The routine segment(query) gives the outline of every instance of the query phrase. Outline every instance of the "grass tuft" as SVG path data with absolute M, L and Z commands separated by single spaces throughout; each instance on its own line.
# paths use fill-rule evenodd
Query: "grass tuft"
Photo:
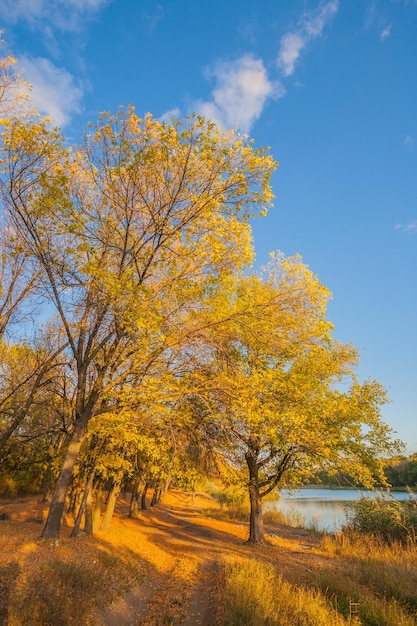
M 286 626 L 293 624 L 304 626 L 342 626 L 348 624 L 360 624 L 355 619 L 348 621 L 335 609 L 325 595 L 319 591 L 294 586 L 283 580 L 281 576 L 277 576 L 275 570 L 272 565 L 253 560 L 242 560 L 225 566 L 223 587 L 224 621 L 224 626 Z

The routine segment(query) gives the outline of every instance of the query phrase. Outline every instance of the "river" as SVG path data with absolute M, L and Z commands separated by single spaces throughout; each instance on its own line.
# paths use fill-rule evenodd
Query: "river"
M 263 510 L 278 510 L 285 514 L 291 525 L 300 525 L 330 532 L 336 532 L 346 521 L 346 504 L 364 496 L 371 497 L 376 497 L 378 492 L 361 490 L 345 489 L 303 488 L 293 492 L 282 491 L 278 501 L 265 501 Z M 407 500 L 409 496 L 408 492 L 391 491 L 390 496 L 397 500 Z

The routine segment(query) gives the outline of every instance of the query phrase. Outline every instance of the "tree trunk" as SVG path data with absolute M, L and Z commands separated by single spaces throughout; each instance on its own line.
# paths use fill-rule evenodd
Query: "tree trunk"
M 62 517 L 65 504 L 65 500 L 69 486 L 74 466 L 76 462 L 84 437 L 86 430 L 85 422 L 79 422 L 75 424 L 73 433 L 69 443 L 64 461 L 60 473 L 56 482 L 45 526 L 40 537 L 47 539 L 55 538 L 59 537 Z
M 78 510 L 82 497 L 82 487 L 81 482 L 79 476 L 77 478 L 73 477 L 70 489 L 68 495 L 67 499 L 69 503 L 68 504 L 66 511 L 70 514 L 75 518 L 76 516 L 76 511 Z
M 101 526 L 101 530 L 105 530 L 109 528 L 110 524 L 114 511 L 118 495 L 119 495 L 121 486 L 121 479 L 116 479 L 113 484 L 108 496 L 106 509 Z
M 47 464 L 45 479 L 45 484 L 43 488 L 43 494 L 41 502 L 45 504 L 48 500 L 50 496 L 52 489 L 52 459 L 48 458 L 46 462 Z
M 152 507 L 158 504 L 159 500 L 158 496 L 159 492 L 159 488 L 156 484 L 153 491 L 153 494 L 150 505 Z
M 133 518 L 137 517 L 139 509 L 139 502 L 140 476 L 138 476 L 135 481 L 133 487 L 130 501 L 129 512 L 129 517 Z
M 168 492 L 170 485 L 172 481 L 172 477 L 170 475 L 165 479 L 162 491 L 162 495 L 164 495 Z
M 82 517 L 84 513 L 88 497 L 91 491 L 92 486 L 94 478 L 95 470 L 92 470 L 88 479 L 82 499 L 79 508 L 73 529 L 70 536 L 75 538 L 79 534 L 81 522 Z
M 97 489 L 96 497 L 93 515 L 92 526 L 94 532 L 99 526 L 101 514 L 101 510 L 103 501 L 103 489 L 101 483 Z
M 250 532 L 248 542 L 255 543 L 265 543 L 265 539 L 263 527 L 262 500 L 260 493 L 259 482 L 259 470 L 256 453 L 253 451 L 247 451 L 245 456 L 249 471 L 250 516 Z
M 146 495 L 149 488 L 149 484 L 150 483 L 146 482 L 143 490 L 141 496 L 141 506 L 142 510 L 146 510 L 147 508 L 146 499 Z
M 85 507 L 84 524 L 84 532 L 87 534 L 93 534 L 93 520 L 92 497 L 92 489 L 89 489 L 87 496 Z

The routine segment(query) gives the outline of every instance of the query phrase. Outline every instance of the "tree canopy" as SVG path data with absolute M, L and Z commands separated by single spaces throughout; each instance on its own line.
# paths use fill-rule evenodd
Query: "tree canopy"
M 379 414 L 386 393 L 376 381 L 359 382 L 355 374 L 358 351 L 335 340 L 325 311 L 330 294 L 298 256 L 288 259 L 276 254 L 262 275 L 251 273 L 254 251 L 249 218 L 265 214 L 272 203 L 270 176 L 277 165 L 269 153 L 235 131 L 222 132 L 214 123 L 197 116 L 167 124 L 147 115 L 140 119 L 132 107 L 101 115 L 96 125 L 89 125 L 82 144 L 70 147 L 58 129 L 32 111 L 19 112 L 7 106 L 7 114 L 1 114 L 1 152 L 0 367 L 0 442 L 7 460 L 2 471 L 10 473 L 14 462 L 23 468 L 21 451 L 30 449 L 54 489 L 43 537 L 58 537 L 65 501 L 83 485 L 85 495 L 79 507 L 92 529 L 91 489 L 98 495 L 105 485 L 115 499 L 123 481 L 130 482 L 136 496 L 152 484 L 155 493 L 173 476 L 190 484 L 217 466 L 232 473 L 246 463 L 251 504 L 251 540 L 262 540 L 261 499 L 275 487 L 294 486 L 318 468 L 344 470 L 367 485 L 380 477 L 380 457 L 397 448 Z M 10 86 L 3 64 L 0 102 L 9 102 Z M 11 334 L 13 321 L 19 332 Z
M 263 541 L 261 499 L 278 487 L 294 488 L 313 476 L 318 468 L 347 473 L 356 482 L 371 488 L 375 481 L 385 484 L 382 456 L 387 450 L 396 451 L 398 443 L 391 440 L 392 431 L 381 420 L 380 408 L 387 400 L 385 391 L 377 381 L 360 382 L 355 373 L 359 353 L 349 344 L 343 345 L 332 337 L 332 324 L 326 319 L 326 307 L 330 294 L 298 257 L 285 259 L 276 255 L 263 277 L 253 275 L 240 278 L 230 305 L 246 312 L 231 323 L 217 325 L 212 328 L 213 353 L 211 362 L 195 373 L 199 378 L 201 394 L 205 399 L 205 419 L 216 424 L 218 432 L 227 434 L 226 438 L 219 438 L 217 446 L 223 447 L 231 465 L 247 466 L 249 491 L 251 503 L 251 541 Z

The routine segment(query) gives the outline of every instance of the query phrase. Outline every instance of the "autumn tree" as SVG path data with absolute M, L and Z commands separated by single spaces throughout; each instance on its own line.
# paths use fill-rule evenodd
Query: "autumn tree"
M 206 398 L 206 419 L 216 425 L 231 466 L 247 467 L 250 506 L 250 542 L 263 542 L 262 499 L 276 488 L 294 488 L 320 468 L 330 471 L 342 471 L 369 488 L 376 480 L 384 481 L 382 457 L 398 447 L 391 437 L 391 430 L 381 421 L 380 408 L 386 401 L 385 391 L 377 381 L 360 382 L 355 373 L 359 353 L 350 345 L 337 342 L 332 335 L 332 326 L 326 317 L 326 307 L 330 294 L 298 257 L 287 259 L 277 256 L 263 277 L 249 276 L 241 279 L 231 305 L 231 312 L 238 307 L 245 315 L 235 316 L 228 324 L 214 327 L 212 342 L 214 348 L 211 364 L 199 373 L 201 394 Z
M 19 239 L 6 211 L 0 210 L 0 340 L 4 335 L 5 331 L 12 321 L 18 321 L 22 305 L 32 292 L 38 276 L 36 265 L 29 257 L 27 253 L 20 244 Z M 28 86 L 21 74 L 14 70 L 17 61 L 13 56 L 0 58 L 0 126 L 4 124 L 11 116 L 16 115 L 19 111 L 23 113 L 22 102 L 24 93 L 28 91 Z M 0 30 L 0 45 L 3 43 Z
M 17 59 L 11 55 L 5 57 L 0 57 L 0 120 L 14 116 L 18 112 L 22 112 L 27 108 L 23 105 L 28 104 L 28 94 L 30 90 L 30 86 L 19 71 L 16 71 Z M 0 29 L 0 46 L 5 43 L 2 37 L 2 32 Z
M 202 307 L 217 283 L 251 262 L 253 252 L 248 217 L 265 211 L 272 198 L 268 179 L 275 164 L 265 150 L 258 150 L 234 132 L 223 133 L 214 125 L 199 117 L 167 126 L 148 115 L 142 120 L 130 109 L 114 115 L 103 114 L 96 127 L 90 127 L 83 145 L 74 150 L 69 150 L 60 134 L 40 119 L 12 119 L 3 122 L 2 151 L 3 162 L 2 199 L 26 250 L 41 266 L 44 295 L 55 308 L 68 343 L 67 356 L 74 373 L 74 415 L 72 435 L 56 485 L 43 537 L 56 537 L 59 533 L 65 498 L 73 469 L 89 423 L 94 416 L 117 412 L 133 401 L 137 390 L 158 368 L 159 361 L 186 344 L 199 328 L 195 318 L 190 325 L 190 313 Z
M 38 268 L 31 261 L 17 239 L 11 225 L 7 223 L 7 217 L 0 215 L 0 335 L 0 339 L 4 337 L 7 330 L 11 331 L 11 326 L 18 324 L 27 319 L 30 310 L 30 297 L 33 297 L 39 276 Z
M 36 338 L 32 338 L 32 342 L 24 341 L 20 343 L 9 342 L 0 340 L 0 450 L 2 454 L 10 439 L 16 435 L 22 440 L 22 433 L 28 430 L 39 431 L 32 425 L 29 429 L 27 424 L 32 422 L 33 412 L 51 415 L 50 423 L 56 423 L 56 418 L 53 414 L 61 411 L 61 402 L 58 396 L 60 386 L 65 375 L 65 358 L 62 354 L 66 346 L 65 341 L 59 342 L 59 336 L 53 332 L 57 329 L 53 327 L 43 329 Z M 67 424 L 70 420 L 67 414 L 60 423 L 61 428 L 65 420 Z M 48 419 L 45 419 L 44 431 L 49 429 Z

